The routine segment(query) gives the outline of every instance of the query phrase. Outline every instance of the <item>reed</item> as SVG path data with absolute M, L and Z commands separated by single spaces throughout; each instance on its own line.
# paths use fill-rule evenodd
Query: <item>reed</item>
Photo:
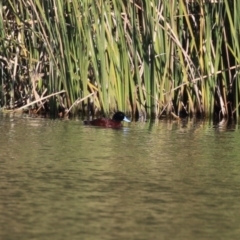
M 20 0 L 5 0 L 0 3 L 0 20 L 1 104 L 4 108 L 15 110 L 29 105 L 32 110 L 64 115 L 68 114 L 105 112 L 109 113 L 118 109 L 135 115 L 152 116 L 191 116 L 196 115 L 223 118 L 239 117 L 239 97 L 240 91 L 238 70 L 240 58 L 237 29 L 240 29 L 240 2 L 223 0 L 214 1 L 156 0 L 149 1 L 145 0 L 103 0 L 86 1 L 74 0 L 51 0 L 47 1 L 33 0 L 26 1 Z M 61 94 L 50 95 L 57 92 Z

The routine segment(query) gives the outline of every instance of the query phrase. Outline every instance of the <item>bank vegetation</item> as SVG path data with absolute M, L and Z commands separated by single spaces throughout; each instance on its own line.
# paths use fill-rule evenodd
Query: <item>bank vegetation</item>
M 77 114 L 87 114 L 108 113 L 118 110 L 137 116 L 172 117 L 176 118 L 189 116 L 212 117 L 220 119 L 238 117 L 240 100 L 239 71 L 240 50 L 239 45 L 240 17 L 240 1 L 214 0 L 120 0 L 50 0 L 46 1 L 36 0 L 2 0 L 0 4 L 0 78 L 1 106 L 6 111 L 25 111 L 30 113 L 66 116 Z

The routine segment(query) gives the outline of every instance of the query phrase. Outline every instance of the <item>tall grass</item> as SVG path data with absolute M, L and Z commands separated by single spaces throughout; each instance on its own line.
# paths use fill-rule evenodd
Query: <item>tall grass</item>
M 177 117 L 193 115 L 230 118 L 234 116 L 239 117 L 239 96 L 240 92 L 238 68 L 240 59 L 238 39 L 240 26 L 240 2 L 223 0 L 215 1 L 154 0 L 150 1 L 144 0 L 104 0 L 86 1 L 74 0 L 51 0 L 47 1 L 33 0 L 26 1 L 20 0 L 6 0 L 1 2 L 0 9 L 0 26 L 1 96 L 1 105 L 8 109 L 17 109 L 26 105 L 31 107 L 35 112 L 68 113 L 76 114 L 80 111 L 84 113 L 111 112 L 117 109 L 137 115 L 160 117 L 164 115 Z

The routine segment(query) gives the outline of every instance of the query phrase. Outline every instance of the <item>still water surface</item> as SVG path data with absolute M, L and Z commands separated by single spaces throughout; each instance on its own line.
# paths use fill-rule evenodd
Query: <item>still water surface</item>
M 29 118 L 21 116 L 0 115 L 0 240 L 45 240 L 86 239 L 91 240 L 125 239 L 130 240 L 171 239 L 237 239 L 240 235 L 240 135 L 239 124 L 226 127 L 200 121 L 144 123 L 137 122 L 127 124 L 120 130 L 84 126 L 80 120 L 67 121 Z

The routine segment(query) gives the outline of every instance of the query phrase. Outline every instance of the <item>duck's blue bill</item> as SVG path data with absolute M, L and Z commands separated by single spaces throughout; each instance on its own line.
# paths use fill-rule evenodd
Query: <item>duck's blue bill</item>
M 127 122 L 131 122 L 127 117 L 126 119 L 126 115 L 123 120 L 123 121 Z

